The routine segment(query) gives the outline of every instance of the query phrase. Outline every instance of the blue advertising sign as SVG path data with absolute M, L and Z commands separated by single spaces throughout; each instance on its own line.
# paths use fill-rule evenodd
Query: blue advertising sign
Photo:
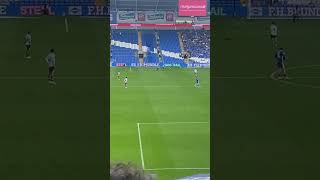
M 49 15 L 64 16 L 62 15 L 79 16 L 108 16 L 109 14 L 109 7 L 105 6 L 97 6 L 93 5 L 81 6 L 58 5 L 57 5 L 49 5 L 48 7 L 48 11 Z M 11 3 L 7 5 L 0 5 L 0 16 L 39 16 L 43 14 L 44 9 L 44 5 L 23 5 L 12 3 Z
M 211 12 L 210 10 L 211 15 L 216 16 L 247 16 L 247 7 L 242 5 L 240 2 L 241 1 L 236 1 L 233 3 L 232 3 L 225 1 L 211 1 Z
M 270 6 L 268 7 L 251 7 L 249 11 L 250 18 L 251 17 L 281 17 L 291 17 L 295 15 L 306 18 L 315 18 L 320 17 L 320 7 L 300 6 Z

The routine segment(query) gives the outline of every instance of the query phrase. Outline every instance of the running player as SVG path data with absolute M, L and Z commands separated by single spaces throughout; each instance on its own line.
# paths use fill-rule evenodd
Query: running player
M 284 62 L 286 58 L 286 55 L 283 49 L 284 48 L 279 48 L 279 49 L 276 53 L 275 57 L 277 62 L 277 78 L 279 79 L 286 78 L 286 79 L 288 78 L 286 72 Z
M 119 72 L 118 70 L 117 75 L 118 80 L 120 80 L 120 70 Z
M 194 69 L 194 73 L 197 77 L 198 73 L 197 69 Z
M 196 76 L 195 83 L 194 87 L 195 86 L 196 87 L 200 87 L 200 82 L 198 76 Z
M 125 88 L 129 87 L 128 86 L 128 78 L 126 77 L 125 76 L 124 83 Z
M 48 63 L 48 79 L 49 83 L 55 84 L 54 79 L 54 75 L 56 64 L 55 65 L 56 57 L 54 49 L 51 49 L 49 54 L 48 54 L 46 58 L 46 62 Z
M 277 25 L 273 22 L 272 23 L 270 26 L 270 36 L 273 43 L 273 46 L 276 47 L 277 47 L 278 35 L 278 29 Z
M 25 36 L 25 48 L 26 46 L 25 58 L 30 59 L 31 59 L 31 54 L 30 52 L 32 39 L 31 34 L 32 33 L 28 32 L 27 33 Z

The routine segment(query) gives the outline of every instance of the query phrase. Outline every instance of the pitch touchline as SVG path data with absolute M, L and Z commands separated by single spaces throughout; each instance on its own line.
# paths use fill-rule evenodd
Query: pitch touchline
M 140 124 L 138 123 L 137 123 L 138 132 L 139 144 L 140 150 L 140 154 L 141 160 L 142 168 L 145 169 L 144 159 L 143 150 L 141 138 L 140 128 Z

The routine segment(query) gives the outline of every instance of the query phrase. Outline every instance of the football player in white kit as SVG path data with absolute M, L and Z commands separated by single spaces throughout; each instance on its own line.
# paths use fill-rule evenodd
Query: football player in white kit
M 126 76 L 124 79 L 124 85 L 126 89 L 128 86 L 128 78 Z
M 51 49 L 49 54 L 48 54 L 46 58 L 46 62 L 48 63 L 48 79 L 49 83 L 55 84 L 54 79 L 54 74 L 56 65 L 55 60 L 56 62 L 56 57 L 54 49 Z
M 277 47 L 278 35 L 278 29 L 277 25 L 273 22 L 272 23 L 270 26 L 270 36 L 273 43 L 274 47 Z
M 197 69 L 194 69 L 194 73 L 197 77 L 198 72 Z
M 28 32 L 27 33 L 25 36 L 25 45 L 26 49 L 25 58 L 30 59 L 31 59 L 31 54 L 30 52 L 32 39 L 31 34 L 32 33 Z
M 120 79 L 120 74 L 121 74 L 119 70 L 117 73 L 117 77 L 119 81 Z

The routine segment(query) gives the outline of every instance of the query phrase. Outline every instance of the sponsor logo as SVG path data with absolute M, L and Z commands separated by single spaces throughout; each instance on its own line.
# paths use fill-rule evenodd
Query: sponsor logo
M 126 63 L 116 63 L 117 68 L 118 67 L 122 67 L 126 66 Z
M 143 12 L 139 12 L 138 15 L 138 21 L 145 21 L 146 20 L 145 17 L 145 13 Z
M 39 15 L 43 15 L 45 7 L 43 6 L 21 6 L 20 9 L 20 14 L 23 16 L 30 16 Z M 54 15 L 56 14 L 52 11 L 51 7 L 48 7 L 48 14 L 50 15 Z
M 181 67 L 181 65 L 179 64 L 164 64 L 165 67 Z
M 261 16 L 282 17 L 291 17 L 296 14 L 302 17 L 320 17 L 320 7 L 291 7 L 279 6 L 277 7 L 271 7 L 267 8 L 257 7 L 252 7 L 252 9 L 250 11 L 250 15 L 253 16 Z
M 256 7 L 250 9 L 250 14 L 253 16 L 262 16 L 263 12 L 262 14 L 262 8 Z
M 0 6 L 0 15 L 6 15 L 7 13 L 7 6 Z
M 172 12 L 167 12 L 166 15 L 166 21 L 174 21 L 174 13 Z
M 88 6 L 88 16 L 106 16 L 108 13 L 108 9 L 104 6 Z
M 206 5 L 181 5 L 180 8 L 189 10 L 192 9 L 202 9 L 206 8 Z
M 213 7 L 211 10 L 211 14 L 217 16 L 225 16 L 228 15 L 224 12 L 224 8 L 222 7 Z
M 179 0 L 179 5 L 178 3 L 179 11 L 179 16 L 206 16 L 207 14 L 207 1 L 205 0 Z
M 69 9 L 68 13 L 69 11 L 69 15 L 75 15 L 73 16 L 82 15 L 82 7 L 80 6 L 71 6 L 67 9 Z
M 197 21 L 210 21 L 210 17 L 208 16 L 204 17 L 197 17 Z
M 147 19 L 152 21 L 157 20 L 164 20 L 164 13 L 152 13 L 147 15 Z
M 119 12 L 118 14 L 119 20 L 132 20 L 136 18 L 135 12 Z

